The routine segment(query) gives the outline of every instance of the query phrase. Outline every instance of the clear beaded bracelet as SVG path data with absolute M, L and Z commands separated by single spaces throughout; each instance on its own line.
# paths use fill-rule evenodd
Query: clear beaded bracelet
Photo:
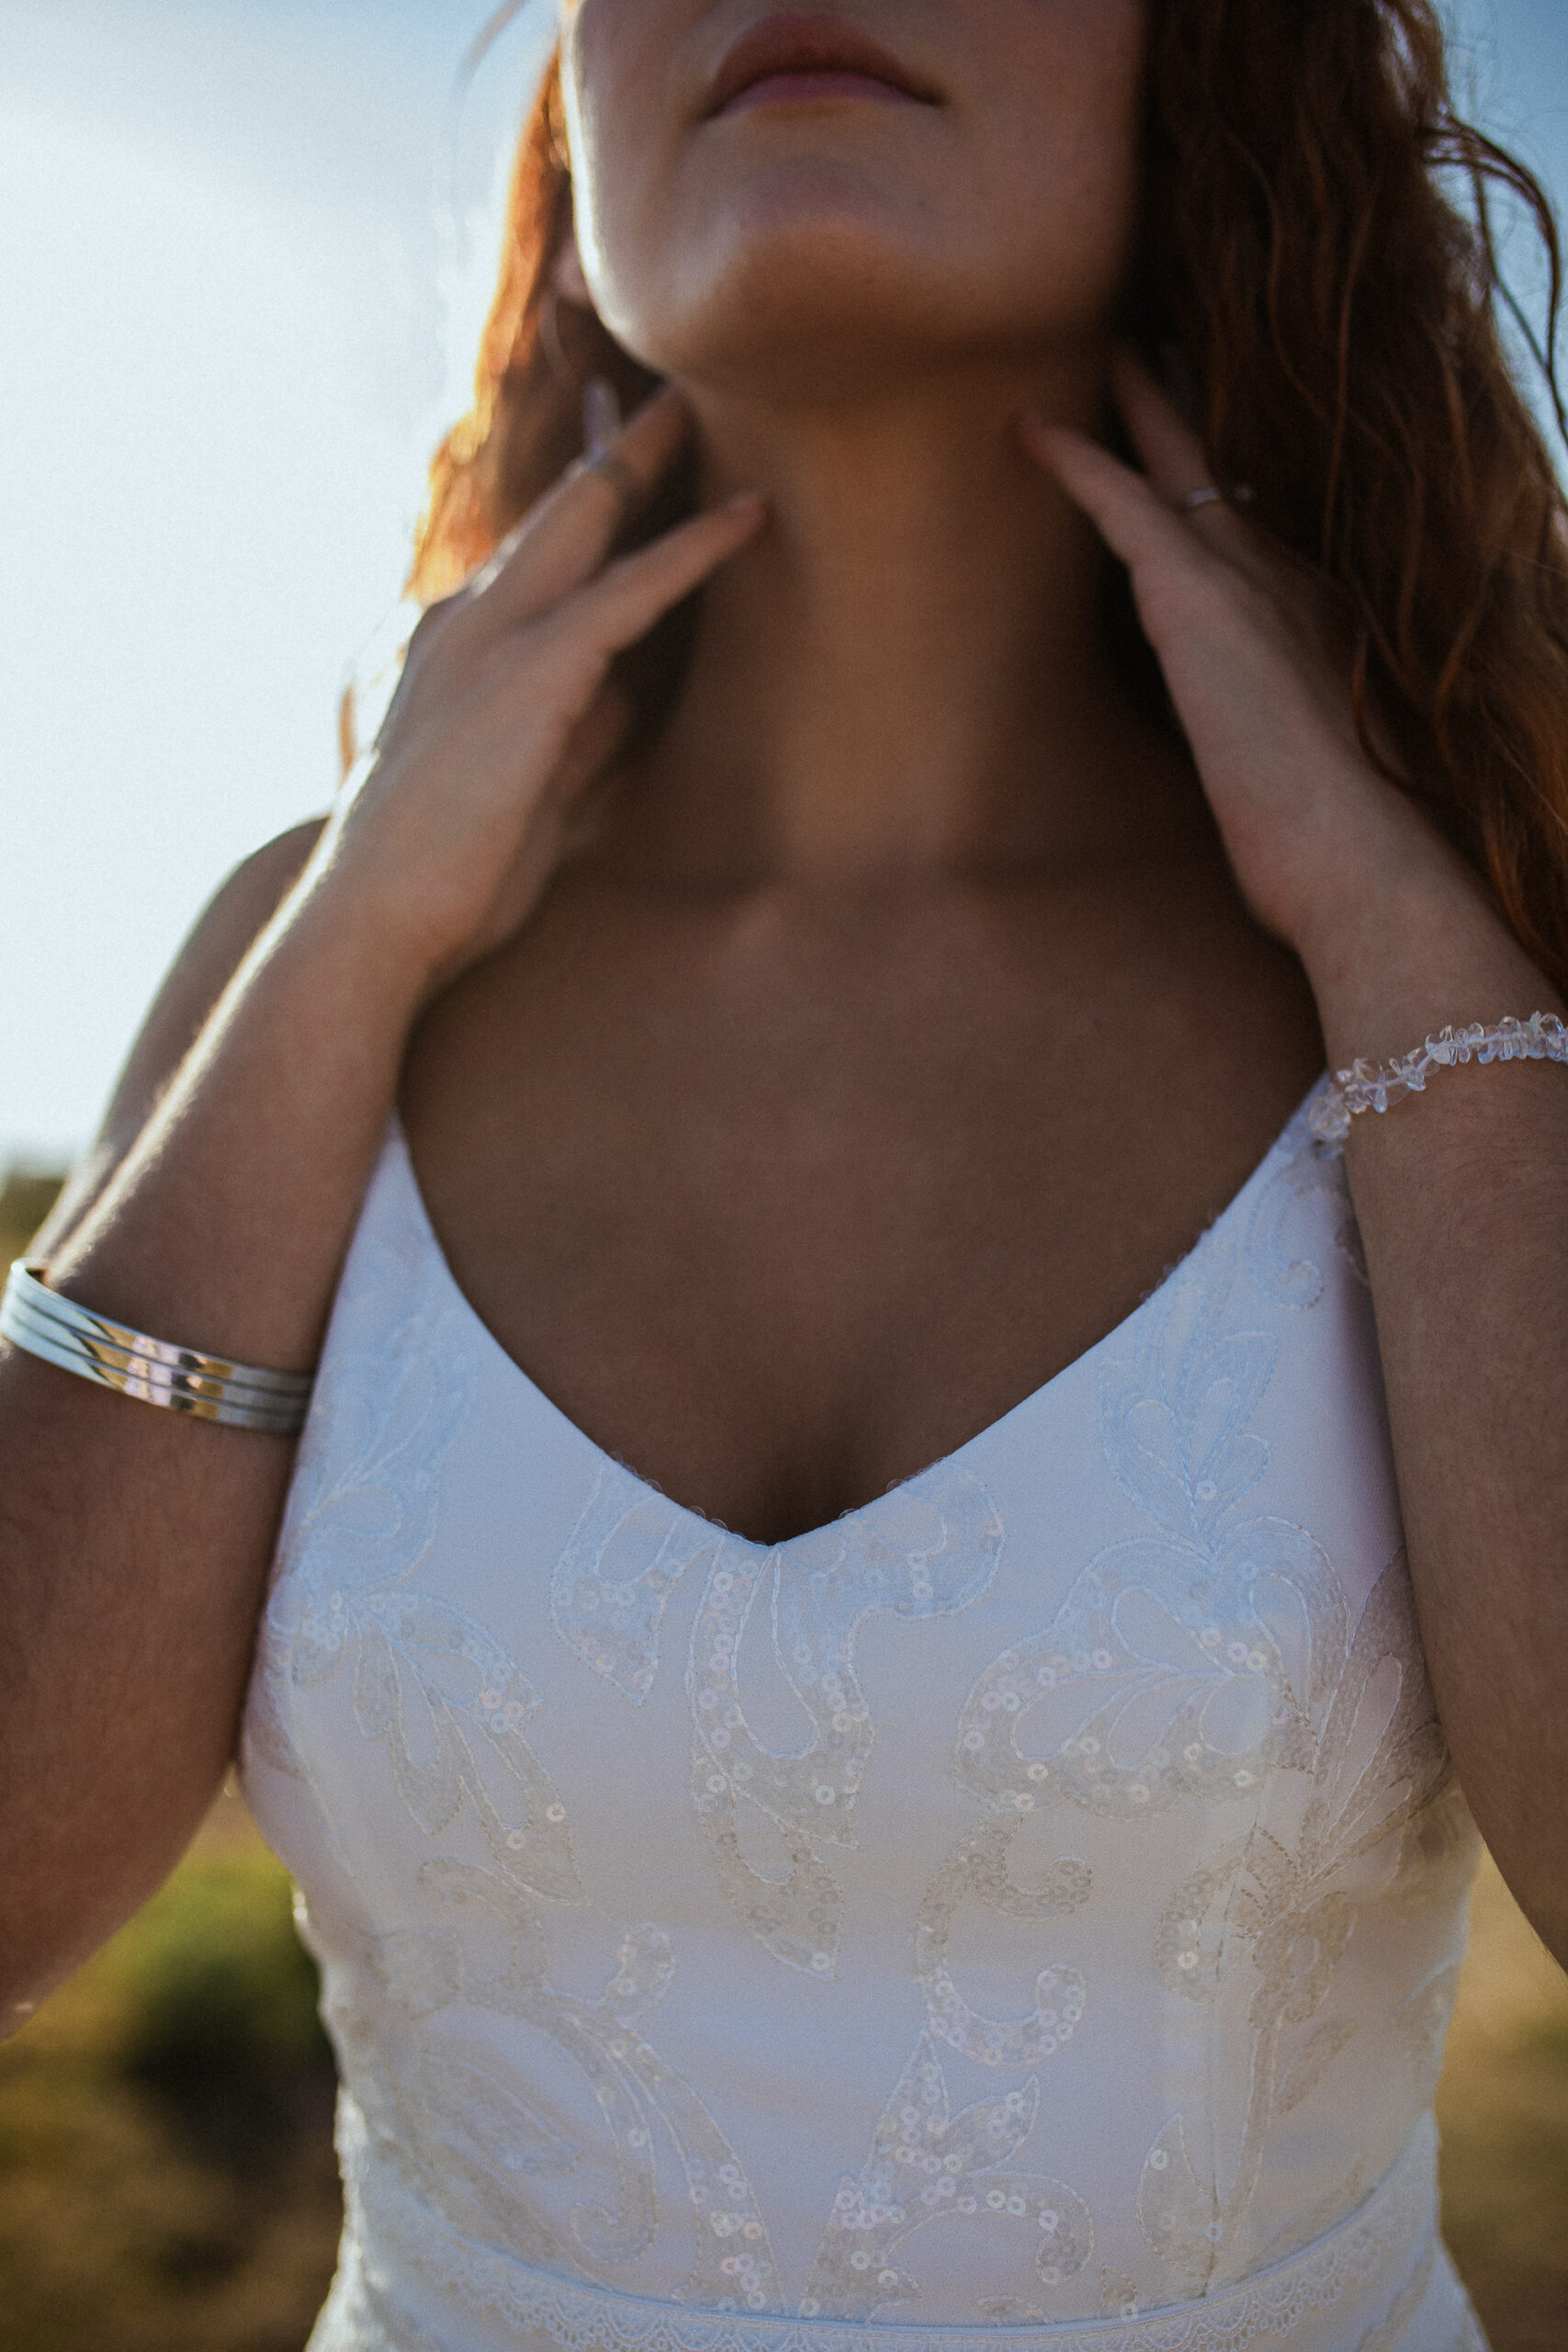
M 44 1269 L 15 1262 L 0 1306 L 0 1336 L 23 1351 L 118 1393 L 196 1419 L 236 1428 L 282 1435 L 297 1434 L 307 1418 L 313 1384 L 311 1376 L 280 1373 L 245 1365 L 156 1340 L 103 1317 L 48 1289 L 39 1278 Z
M 1382 1114 L 1404 1095 L 1422 1092 L 1432 1071 L 1461 1063 L 1541 1059 L 1568 1064 L 1568 1028 L 1559 1016 L 1537 1011 L 1528 1021 L 1505 1015 L 1494 1028 L 1479 1023 L 1460 1028 L 1447 1027 L 1409 1054 L 1381 1066 L 1359 1058 L 1351 1068 L 1338 1071 L 1325 1091 L 1309 1106 L 1308 1120 L 1314 1134 L 1325 1144 L 1342 1144 L 1355 1116 L 1371 1110 Z

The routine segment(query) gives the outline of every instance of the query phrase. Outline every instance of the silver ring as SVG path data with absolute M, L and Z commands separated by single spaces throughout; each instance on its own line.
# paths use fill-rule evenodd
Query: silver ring
M 1190 492 L 1179 500 L 1180 510 L 1186 513 L 1193 513 L 1212 504 L 1224 503 L 1224 493 L 1214 484 L 1206 484 Z

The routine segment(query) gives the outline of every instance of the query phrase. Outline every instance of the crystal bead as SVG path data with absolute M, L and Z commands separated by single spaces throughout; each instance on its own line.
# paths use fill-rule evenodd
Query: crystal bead
M 1369 1110 L 1382 1114 L 1407 1093 L 1423 1093 L 1431 1070 L 1477 1059 L 1482 1063 L 1545 1058 L 1568 1066 L 1568 1026 L 1559 1015 L 1538 1011 L 1526 1022 L 1508 1014 L 1491 1028 L 1479 1022 L 1456 1029 L 1450 1025 L 1408 1054 L 1381 1066 L 1361 1057 L 1337 1073 L 1308 1110 L 1310 1130 L 1325 1146 L 1338 1147 L 1349 1131 L 1352 1117 Z

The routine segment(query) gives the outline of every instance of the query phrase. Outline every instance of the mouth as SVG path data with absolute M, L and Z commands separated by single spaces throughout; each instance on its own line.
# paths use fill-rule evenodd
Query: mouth
M 739 37 L 719 62 L 705 110 L 709 119 L 761 107 L 848 99 L 933 106 L 941 104 L 941 94 L 918 79 L 895 55 L 852 27 L 830 17 L 782 13 L 762 19 Z

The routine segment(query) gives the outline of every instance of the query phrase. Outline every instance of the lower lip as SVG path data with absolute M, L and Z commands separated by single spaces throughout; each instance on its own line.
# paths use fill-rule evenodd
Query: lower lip
M 849 98 L 897 104 L 919 104 L 908 93 L 872 75 L 849 71 L 822 71 L 773 74 L 743 89 L 720 110 L 723 117 L 768 106 Z

